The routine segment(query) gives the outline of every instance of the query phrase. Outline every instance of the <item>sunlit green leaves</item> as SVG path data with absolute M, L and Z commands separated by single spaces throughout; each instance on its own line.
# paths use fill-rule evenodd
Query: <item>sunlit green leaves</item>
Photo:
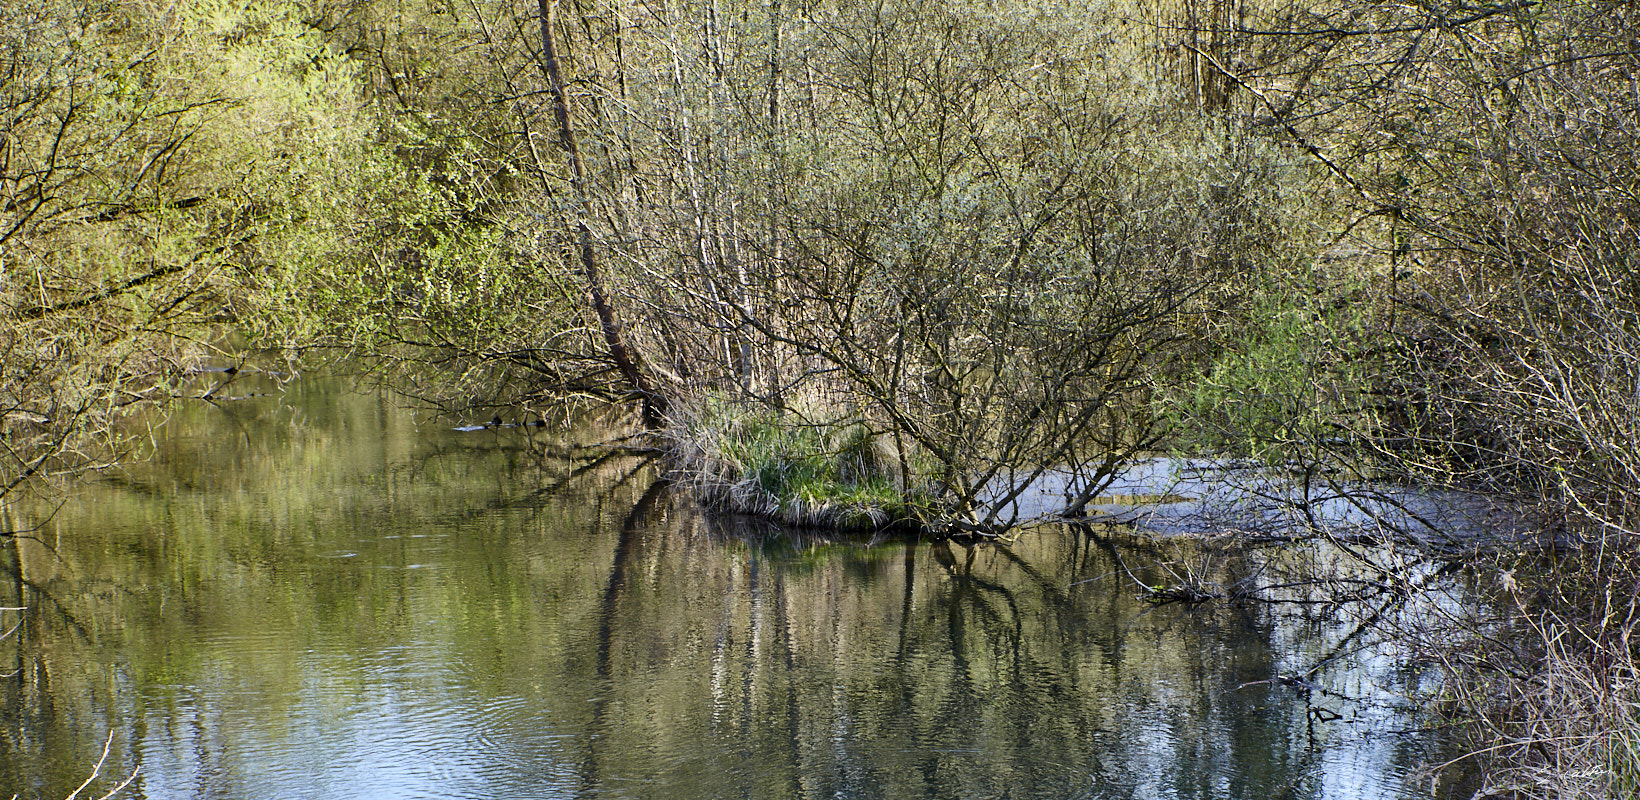
M 1253 303 L 1238 340 L 1227 344 L 1202 374 L 1164 395 L 1157 409 L 1180 424 L 1179 447 L 1194 452 L 1202 449 L 1236 457 L 1250 457 L 1277 464 L 1313 459 L 1318 444 L 1371 433 L 1370 414 L 1365 395 L 1379 365 L 1363 355 L 1375 351 L 1366 309 L 1356 304 L 1336 307 L 1302 295 L 1263 297 Z

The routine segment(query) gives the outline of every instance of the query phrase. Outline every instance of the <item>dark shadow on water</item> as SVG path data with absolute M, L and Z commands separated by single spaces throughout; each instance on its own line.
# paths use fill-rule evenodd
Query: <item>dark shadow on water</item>
M 578 796 L 594 796 L 601 786 L 599 764 L 599 748 L 606 739 L 607 713 L 612 678 L 611 647 L 622 593 L 627 585 L 627 572 L 636 539 L 652 514 L 658 501 L 665 497 L 669 482 L 661 479 L 653 481 L 621 523 L 609 573 L 598 608 L 595 665 L 596 683 L 599 693 L 592 701 L 592 735 L 585 738 L 585 752 L 581 760 Z

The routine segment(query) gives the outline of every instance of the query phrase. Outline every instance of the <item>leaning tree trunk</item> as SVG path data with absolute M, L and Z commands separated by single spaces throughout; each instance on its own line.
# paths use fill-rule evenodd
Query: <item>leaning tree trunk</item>
M 539 0 L 543 45 L 542 63 L 552 94 L 560 145 L 564 151 L 569 166 L 577 244 L 582 272 L 586 283 L 589 300 L 597 317 L 609 355 L 622 376 L 643 398 L 645 424 L 652 428 L 660 426 L 665 402 L 641 369 L 632 350 L 627 347 L 621 323 L 609 301 L 587 218 L 591 208 L 583 160 L 577 141 L 556 41 L 556 0 Z

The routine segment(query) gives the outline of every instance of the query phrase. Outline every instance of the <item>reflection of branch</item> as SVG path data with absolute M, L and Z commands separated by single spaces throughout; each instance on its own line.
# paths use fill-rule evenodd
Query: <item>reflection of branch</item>
M 65 800 L 76 800 L 81 792 L 87 788 L 98 776 L 110 753 L 114 733 L 111 729 L 100 758 L 94 766 L 92 774 L 76 789 Z M 106 793 L 97 800 L 107 800 L 123 790 L 133 782 L 140 769 L 140 765 L 122 782 Z
M 935 558 L 960 586 L 970 586 L 999 595 L 1010 611 L 1016 651 L 1022 636 L 1023 617 L 1013 593 L 1006 586 L 973 576 L 974 549 L 967 549 L 967 556 L 960 570 L 945 540 L 936 543 L 931 550 Z M 973 599 L 978 610 L 999 622 L 1003 616 L 990 607 L 989 603 L 976 594 Z
M 38 544 L 60 562 L 65 561 L 53 543 L 48 542 L 35 534 L 56 517 L 67 504 L 68 500 L 64 498 L 60 498 L 54 501 L 56 505 L 49 513 L 41 515 L 31 515 L 39 522 L 31 527 L 16 530 L 12 529 L 0 530 L 0 539 L 8 539 L 14 541 L 32 541 Z M 5 492 L 0 492 L 1 497 Z M 12 609 L 0 609 L 0 611 Z
M 614 618 L 622 591 L 627 584 L 626 573 L 627 563 L 631 556 L 632 544 L 640 524 L 669 485 L 669 481 L 661 479 L 655 481 L 634 505 L 621 525 L 608 579 L 598 607 L 595 664 L 599 693 L 593 700 L 593 716 L 590 727 L 595 734 L 587 738 L 587 749 L 580 776 L 584 788 L 590 788 L 598 785 L 598 742 L 603 739 L 602 731 L 608 711 L 609 683 L 612 671 L 611 652 L 614 635 Z
M 1404 591 L 1392 593 L 1390 597 L 1371 614 L 1362 620 L 1325 655 L 1310 668 L 1301 673 L 1306 677 L 1312 675 L 1334 660 L 1347 654 L 1344 650 L 1344 646 L 1373 626 L 1393 607 L 1403 604 L 1412 597 L 1414 592 L 1427 588 L 1433 581 L 1458 569 L 1458 562 L 1450 562 L 1428 573 Z
M 1065 592 L 1065 587 L 1060 587 L 1056 581 L 1051 581 L 1045 576 L 1033 565 L 1023 559 L 1006 546 L 999 545 L 992 549 L 1019 567 L 1026 575 L 1039 584 L 1045 597 L 1053 601 L 1054 605 L 1062 607 L 1069 605 L 1070 601 Z
M 13 636 L 23 623 L 23 619 L 20 618 L 18 622 L 3 634 L 0 634 L 0 641 L 3 641 Z M 17 669 L 8 673 L 0 674 L 0 678 L 9 679 L 18 675 L 22 670 L 21 664 Z M 27 606 L 18 606 L 16 607 L 0 607 L 0 611 L 26 611 Z
M 531 492 L 531 497 L 544 497 L 551 496 L 562 490 L 574 480 L 590 471 L 596 470 L 616 458 L 631 455 L 626 450 L 612 449 L 601 456 L 579 467 L 573 467 L 561 480 Z M 624 483 L 633 474 L 654 461 L 657 456 L 651 455 L 642 461 L 616 484 Z
M 94 766 L 91 775 L 64 800 L 76 800 L 82 792 L 97 779 L 110 754 L 114 731 L 111 729 L 101 755 Z M 107 800 L 126 788 L 133 782 L 140 768 L 138 767 L 123 781 L 103 795 L 97 800 Z M 0 636 L 0 641 L 4 641 L 14 635 L 24 622 L 20 620 Z M 0 607 L 0 611 L 27 611 L 27 606 L 17 606 L 15 607 Z M 19 671 L 14 671 L 0 677 L 9 678 L 16 676 Z M 17 800 L 18 795 L 13 795 L 12 800 Z

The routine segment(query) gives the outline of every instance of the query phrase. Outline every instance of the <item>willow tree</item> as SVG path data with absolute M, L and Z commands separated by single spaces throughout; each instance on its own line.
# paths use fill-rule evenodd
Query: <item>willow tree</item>
M 271 5 L 238 13 L 186 3 L 154 16 L 146 6 L 23 0 L 0 11 L 0 273 L 0 493 L 42 473 L 96 467 L 113 455 L 111 421 L 128 407 L 171 396 L 190 363 L 211 350 L 279 270 L 297 268 L 291 256 L 320 261 L 337 246 L 326 234 L 347 231 L 349 192 L 336 190 L 353 179 L 358 97 L 351 67 L 301 25 L 293 6 Z

